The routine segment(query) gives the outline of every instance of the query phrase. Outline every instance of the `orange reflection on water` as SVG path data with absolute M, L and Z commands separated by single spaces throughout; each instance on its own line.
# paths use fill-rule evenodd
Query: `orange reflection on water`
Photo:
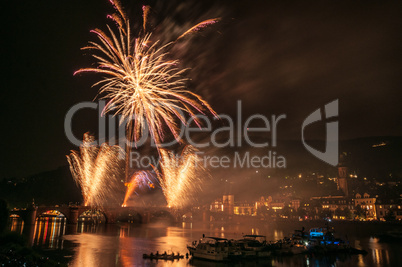
M 259 229 L 257 228 L 252 228 L 251 230 L 251 234 L 254 235 L 259 235 Z
M 83 233 L 78 235 L 69 235 L 65 237 L 65 239 L 81 245 L 75 248 L 75 253 L 74 257 L 69 265 L 72 266 L 83 266 L 87 267 L 96 266 L 116 266 L 118 261 L 119 241 L 119 236 L 108 236 L 92 234 Z
M 97 249 L 97 246 L 94 247 L 94 243 L 95 244 L 99 246 L 101 242 L 93 242 L 94 237 L 96 240 L 96 236 L 91 236 L 87 234 L 85 234 L 85 238 L 87 242 L 82 243 L 78 248 L 76 254 L 72 263 L 72 265 L 77 266 L 88 266 L 88 267 L 97 265 L 97 261 L 96 256 L 94 252 L 95 249 Z
M 174 252 L 175 254 L 179 253 L 183 255 L 187 254 L 187 246 L 188 240 L 184 237 L 182 233 L 183 233 L 181 229 L 176 227 L 166 227 L 166 235 L 155 238 L 154 244 L 155 248 L 154 254 L 157 250 L 162 254 L 165 250 L 168 254 Z M 164 261 L 160 263 L 164 264 L 161 266 L 187 266 L 187 262 L 182 260 L 176 260 L 172 261 Z
M 155 242 L 157 250 L 161 251 L 165 251 L 167 249 L 171 252 L 185 254 L 187 251 L 187 239 L 181 236 L 179 236 L 181 231 L 178 228 L 174 227 L 167 227 L 166 232 L 166 236 L 157 237 L 155 240 L 157 242 Z
M 389 255 L 387 250 L 373 249 L 372 252 L 373 262 L 377 264 L 379 266 L 385 265 L 389 264 Z
M 185 229 L 192 229 L 193 224 L 191 223 L 193 222 L 182 222 L 182 228 Z
M 372 255 L 373 261 L 376 265 L 381 266 L 390 264 L 389 253 L 387 249 L 385 249 L 384 244 L 378 242 L 379 240 L 380 239 L 376 238 L 371 237 L 369 241 L 369 246 L 372 251 Z
M 133 241 L 129 238 L 122 238 L 120 235 L 119 245 L 120 251 L 119 249 L 120 262 L 123 267 L 135 266 L 135 263 L 134 258 L 130 250 L 126 249 L 131 247 L 131 242 Z
M 120 227 L 119 232 L 119 236 L 120 238 L 129 237 L 130 235 L 130 227 L 125 226 L 121 226 L 123 227 Z
M 35 223 L 32 241 L 32 245 L 39 245 L 44 246 L 50 248 L 63 248 L 63 240 L 60 238 L 65 234 L 66 220 L 65 218 L 39 217 Z
M 362 254 L 359 254 L 358 257 L 358 265 L 356 266 L 365 266 L 364 259 Z
M 17 217 L 10 217 L 10 231 L 15 232 L 20 232 L 18 233 L 22 234 L 24 226 L 24 221 L 21 220 L 19 216 Z

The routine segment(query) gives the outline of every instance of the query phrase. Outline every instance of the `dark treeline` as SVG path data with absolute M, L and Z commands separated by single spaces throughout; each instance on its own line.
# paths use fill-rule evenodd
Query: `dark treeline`
M 34 200 L 36 204 L 43 205 L 67 204 L 70 202 L 81 202 L 81 195 L 79 187 L 75 183 L 67 166 L 63 166 L 55 170 L 41 173 L 25 178 L 17 178 L 3 179 L 0 183 L 0 194 L 8 203 L 9 207 L 24 207 L 31 203 Z

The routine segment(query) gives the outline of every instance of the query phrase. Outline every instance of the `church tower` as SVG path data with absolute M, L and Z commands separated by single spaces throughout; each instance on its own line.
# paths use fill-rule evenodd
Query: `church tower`
M 345 164 L 345 158 L 346 154 L 345 153 L 340 155 L 340 161 L 338 165 L 338 171 L 337 186 L 338 190 L 341 190 L 347 198 L 348 194 L 349 196 L 348 187 L 348 169 Z

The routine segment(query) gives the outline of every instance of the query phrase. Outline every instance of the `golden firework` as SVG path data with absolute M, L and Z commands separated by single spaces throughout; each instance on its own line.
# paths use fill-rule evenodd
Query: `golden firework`
M 108 198 L 114 194 L 115 176 L 118 172 L 119 166 L 119 157 L 120 153 L 123 153 L 119 146 L 109 146 L 106 142 L 99 147 L 94 142 L 95 138 L 88 133 L 85 133 L 82 144 L 79 151 L 71 151 L 71 154 L 66 156 L 69 163 L 71 172 L 76 182 L 80 187 L 83 195 L 85 206 L 94 206 L 99 207 L 103 206 L 105 198 Z
M 135 142 L 143 135 L 147 126 L 151 136 L 158 148 L 164 136 L 164 125 L 168 128 L 176 140 L 180 141 L 177 123 L 177 118 L 185 124 L 186 119 L 184 114 L 189 114 L 199 126 L 196 113 L 203 113 L 207 110 L 215 116 L 217 115 L 207 102 L 202 99 L 199 95 L 186 89 L 186 83 L 188 79 L 183 77 L 183 73 L 187 69 L 179 69 L 179 60 L 169 59 L 168 49 L 174 42 L 163 45 L 158 41 L 153 41 L 150 33 L 145 33 L 146 27 L 146 19 L 149 13 L 149 6 L 144 7 L 143 30 L 136 36 L 132 33 L 129 21 L 119 3 L 115 1 L 110 1 L 118 12 L 110 16 L 116 23 L 117 30 L 113 31 L 111 27 L 107 25 L 108 31 L 104 32 L 99 29 L 91 30 L 98 36 L 98 42 L 90 42 L 89 46 L 82 48 L 96 51 L 92 56 L 97 60 L 95 68 L 81 68 L 74 73 L 92 72 L 104 74 L 103 78 L 94 85 L 101 85 L 99 92 L 108 102 L 103 111 L 105 113 L 112 111 L 122 115 L 120 123 L 127 121 L 127 134 L 129 139 Z M 182 38 L 186 35 L 206 26 L 215 23 L 219 19 L 212 19 L 198 24 L 178 38 Z
M 157 175 L 164 194 L 168 205 L 168 207 L 181 208 L 189 205 L 194 198 L 195 193 L 201 189 L 200 184 L 201 176 L 205 174 L 202 162 L 201 161 L 197 154 L 197 150 L 191 146 L 187 145 L 184 149 L 181 155 L 177 155 L 170 151 L 161 149 L 161 172 L 159 172 L 154 168 Z

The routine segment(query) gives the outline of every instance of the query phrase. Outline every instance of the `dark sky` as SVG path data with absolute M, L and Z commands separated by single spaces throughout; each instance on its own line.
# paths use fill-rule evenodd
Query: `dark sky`
M 155 34 L 165 40 L 176 37 L 196 23 L 212 17 L 223 17 L 220 23 L 181 43 L 172 51 L 174 55 L 181 58 L 183 66 L 192 68 L 187 74 L 192 80 L 190 87 L 209 101 L 218 113 L 234 114 L 237 100 L 242 100 L 245 114 L 260 113 L 266 115 L 286 113 L 287 118 L 279 132 L 281 139 L 300 139 L 300 126 L 305 117 L 318 108 L 335 99 L 339 99 L 340 119 L 340 139 L 376 136 L 402 135 L 401 92 L 402 38 L 402 5 L 395 2 L 339 2 L 290 4 L 284 1 L 189 1 L 185 4 L 159 0 L 148 2 L 152 7 L 151 21 L 155 29 Z M 73 72 L 81 67 L 89 66 L 93 61 L 80 50 L 89 40 L 96 40 L 89 30 L 98 27 L 104 29 L 107 22 L 106 15 L 113 11 L 107 0 L 63 1 L 9 1 L 2 5 L 1 50 L 2 59 L 1 112 L 2 119 L 1 144 L 1 177 L 22 176 L 58 167 L 66 164 L 65 156 L 74 146 L 67 141 L 63 126 L 65 113 L 76 103 L 93 100 L 97 90 L 90 87 L 96 76 L 91 75 L 74 77 Z M 83 112 L 78 114 L 73 123 L 74 132 L 78 137 L 87 131 L 96 132 L 97 113 L 93 112 Z M 139 1 L 124 1 L 125 5 L 135 21 L 141 22 Z M 311 138 L 320 138 L 312 134 Z

